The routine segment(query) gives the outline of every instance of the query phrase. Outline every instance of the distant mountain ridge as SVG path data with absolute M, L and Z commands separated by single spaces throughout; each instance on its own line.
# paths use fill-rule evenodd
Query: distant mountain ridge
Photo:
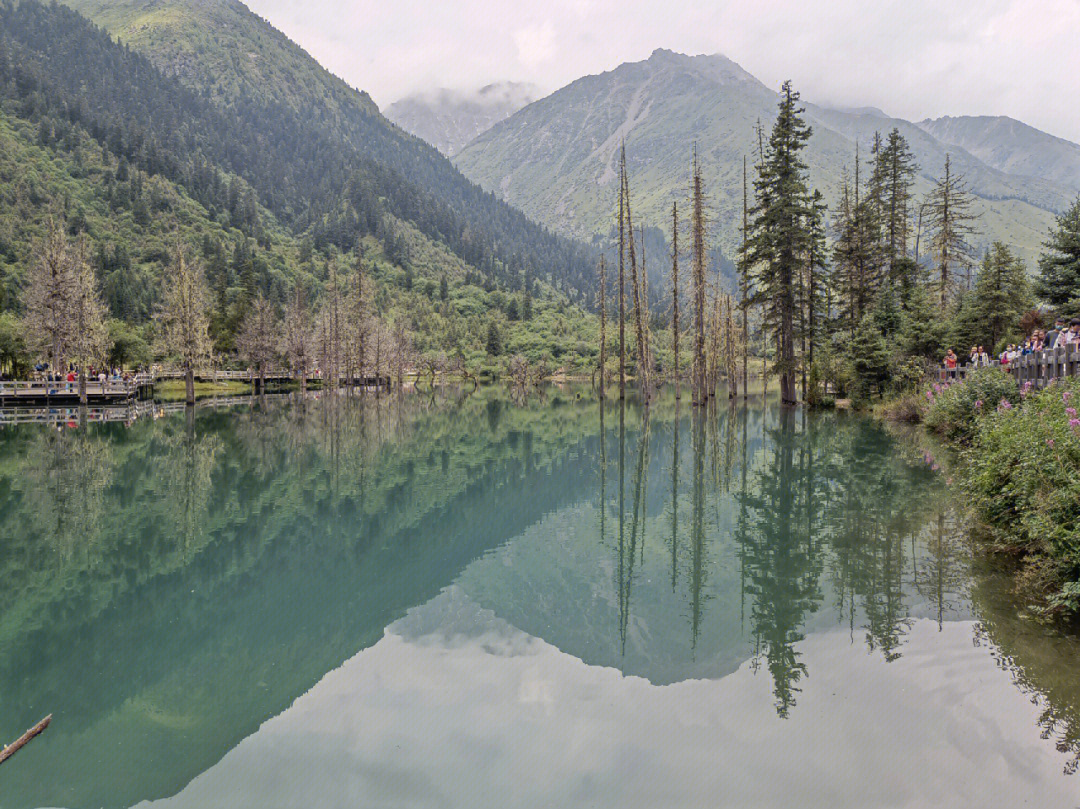
M 387 118 L 408 132 L 430 143 L 447 156 L 454 156 L 470 141 L 541 96 L 542 92 L 537 86 L 527 83 L 501 82 L 487 85 L 473 92 L 443 89 L 412 94 L 387 106 L 385 112 Z
M 772 126 L 776 111 L 777 94 L 733 61 L 721 55 L 688 56 L 659 48 L 645 61 L 623 64 L 608 72 L 582 78 L 523 109 L 479 136 L 454 159 L 469 177 L 557 231 L 583 238 L 609 232 L 614 222 L 616 150 L 625 139 L 638 222 L 668 228 L 672 203 L 686 200 L 692 151 L 696 144 L 705 176 L 716 237 L 729 256 L 737 243 L 742 206 L 743 158 L 752 166 L 757 148 L 754 125 Z M 943 170 L 946 154 L 951 154 L 953 168 L 966 176 L 977 198 L 975 209 L 981 216 L 977 250 L 998 239 L 1010 244 L 1032 266 L 1056 213 L 1063 211 L 1075 194 L 1060 182 L 1003 171 L 958 146 L 944 143 L 915 123 L 891 117 L 874 108 L 843 111 L 806 103 L 806 117 L 815 130 L 806 154 L 811 182 L 835 206 L 845 166 L 853 175 L 857 141 L 865 172 L 874 131 L 886 134 L 895 126 L 908 138 L 920 168 L 914 191 L 919 200 Z
M 947 116 L 942 118 L 921 120 L 918 125 L 941 142 L 960 147 L 994 168 L 1013 174 L 1036 177 L 1060 184 L 1076 193 L 1080 193 L 1080 144 L 1048 134 L 1015 119 L 1004 116 Z

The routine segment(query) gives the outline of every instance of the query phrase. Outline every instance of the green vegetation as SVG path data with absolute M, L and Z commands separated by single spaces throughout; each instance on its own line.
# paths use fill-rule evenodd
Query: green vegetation
M 1080 614 L 1080 478 L 1075 474 L 1080 465 L 1080 421 L 1077 417 L 1077 405 L 1080 400 L 1080 379 L 1070 378 L 1040 391 L 1027 391 L 1006 406 L 1007 399 L 976 420 L 969 449 L 964 453 L 962 475 L 970 503 L 985 526 L 994 547 L 1017 557 L 1022 565 L 1020 587 L 1037 599 L 1037 609 L 1046 614 Z
M 949 439 L 969 443 L 976 433 L 981 416 L 1000 407 L 1012 406 L 1018 399 L 1018 387 L 1014 377 L 993 367 L 972 372 L 962 383 L 933 384 L 926 394 L 927 405 L 923 421 L 928 427 Z
M 501 369 L 506 357 L 486 353 L 484 337 L 491 322 L 505 334 L 504 349 L 550 365 L 579 369 L 595 351 L 589 320 L 577 307 L 582 279 L 592 271 L 580 247 L 556 238 L 466 181 L 438 153 L 384 121 L 367 97 L 346 87 L 237 2 L 145 7 L 108 4 L 106 25 L 137 11 L 134 27 L 148 36 L 141 44 L 169 76 L 68 9 L 31 2 L 0 4 L 0 311 L 20 316 L 36 253 L 52 221 L 60 225 L 94 270 L 102 302 L 112 320 L 110 346 L 97 361 L 135 365 L 172 358 L 156 322 L 163 300 L 163 283 L 178 242 L 202 268 L 212 306 L 210 329 L 215 354 L 228 362 L 252 300 L 264 295 L 278 313 L 298 290 L 317 309 L 341 267 L 364 267 L 370 316 L 407 342 L 409 359 L 443 353 L 475 368 Z M 12 374 L 42 357 L 5 338 L 0 348 L 4 372 Z M 232 37 L 252 46 L 259 69 L 233 57 Z M 167 60 L 154 48 L 181 48 Z M 207 74 L 216 77 L 213 87 L 200 83 Z M 106 14 L 104 4 L 87 9 Z
M 667 222 L 672 204 L 686 198 L 689 152 L 698 143 L 704 177 L 711 191 L 710 212 L 715 216 L 715 242 L 727 256 L 734 256 L 741 242 L 741 186 L 743 157 L 756 161 L 758 150 L 755 122 L 772 120 L 778 87 L 766 85 L 724 56 L 689 56 L 658 49 L 648 60 L 624 64 L 602 74 L 584 77 L 527 107 L 481 135 L 454 158 L 466 175 L 549 227 L 585 239 L 610 237 L 616 199 L 618 144 L 624 138 L 637 196 L 638 220 L 650 226 Z M 933 187 L 951 150 L 953 169 L 970 180 L 980 233 L 972 240 L 977 253 L 999 240 L 1032 267 L 1055 215 L 1067 206 L 1078 186 L 1062 181 L 1057 160 L 1050 180 L 1032 179 L 1040 175 L 1026 168 L 1008 174 L 930 134 L 915 123 L 877 113 L 845 112 L 807 104 L 806 119 L 816 132 L 805 152 L 810 187 L 820 189 L 831 210 L 838 208 L 842 195 L 841 174 L 845 166 L 853 175 L 855 145 L 860 142 L 865 159 L 877 133 L 899 130 L 921 170 L 914 177 L 913 196 L 920 199 Z

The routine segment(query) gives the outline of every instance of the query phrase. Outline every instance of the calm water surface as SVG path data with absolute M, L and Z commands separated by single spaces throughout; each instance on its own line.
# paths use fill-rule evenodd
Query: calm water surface
M 1027 621 L 1007 593 L 1008 581 L 971 555 L 945 480 L 913 442 L 858 416 L 792 413 L 761 402 L 701 415 L 667 397 L 645 414 L 636 404 L 599 406 L 555 388 L 520 407 L 498 390 L 385 399 L 284 401 L 64 430 L 33 425 L 0 430 L 0 737 L 9 741 L 48 712 L 55 724 L 0 770 L 0 807 L 780 807 L 1080 807 L 1080 683 L 1077 639 Z

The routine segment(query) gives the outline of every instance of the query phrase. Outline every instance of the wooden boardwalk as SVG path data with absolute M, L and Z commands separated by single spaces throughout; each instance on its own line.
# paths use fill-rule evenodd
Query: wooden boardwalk
M 86 381 L 87 405 L 113 405 L 152 397 L 155 384 L 162 381 L 184 380 L 185 375 L 182 370 L 168 369 L 135 375 L 128 380 L 107 379 L 104 383 L 95 379 Z M 79 404 L 79 382 L 33 380 L 29 381 L 0 381 L 0 409 L 33 405 L 62 406 Z M 203 383 L 242 382 L 249 383 L 257 387 L 258 377 L 252 370 L 196 370 L 195 380 Z M 339 378 L 339 386 L 369 389 L 390 388 L 392 379 L 388 376 L 359 376 L 347 377 L 343 375 Z M 289 371 L 276 369 L 265 373 L 265 383 L 276 385 L 294 383 L 300 380 Z M 315 376 L 308 379 L 311 386 L 320 386 L 323 381 L 321 377 Z
M 1024 355 L 1006 364 L 993 359 L 987 367 L 998 367 L 1013 375 L 1021 385 L 1030 382 L 1033 388 L 1043 388 L 1055 379 L 1080 376 L 1080 351 L 1076 345 Z M 942 367 L 935 369 L 936 378 L 941 381 L 962 380 L 979 366 L 968 364 L 959 365 L 954 369 Z
M 0 407 L 7 407 L 30 403 L 79 403 L 79 382 L 34 380 L 32 381 L 0 381 Z M 121 402 L 138 398 L 142 390 L 152 387 L 154 379 L 149 375 L 138 375 L 127 381 L 113 379 L 102 382 L 95 380 L 87 380 L 86 386 L 87 400 L 97 403 Z

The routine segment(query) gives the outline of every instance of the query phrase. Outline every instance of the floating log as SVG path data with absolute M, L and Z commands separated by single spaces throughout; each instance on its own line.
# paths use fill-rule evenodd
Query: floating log
M 42 733 L 49 725 L 52 719 L 52 713 L 28 730 L 12 744 L 4 747 L 0 754 L 0 764 L 2 764 L 11 757 L 34 738 Z

